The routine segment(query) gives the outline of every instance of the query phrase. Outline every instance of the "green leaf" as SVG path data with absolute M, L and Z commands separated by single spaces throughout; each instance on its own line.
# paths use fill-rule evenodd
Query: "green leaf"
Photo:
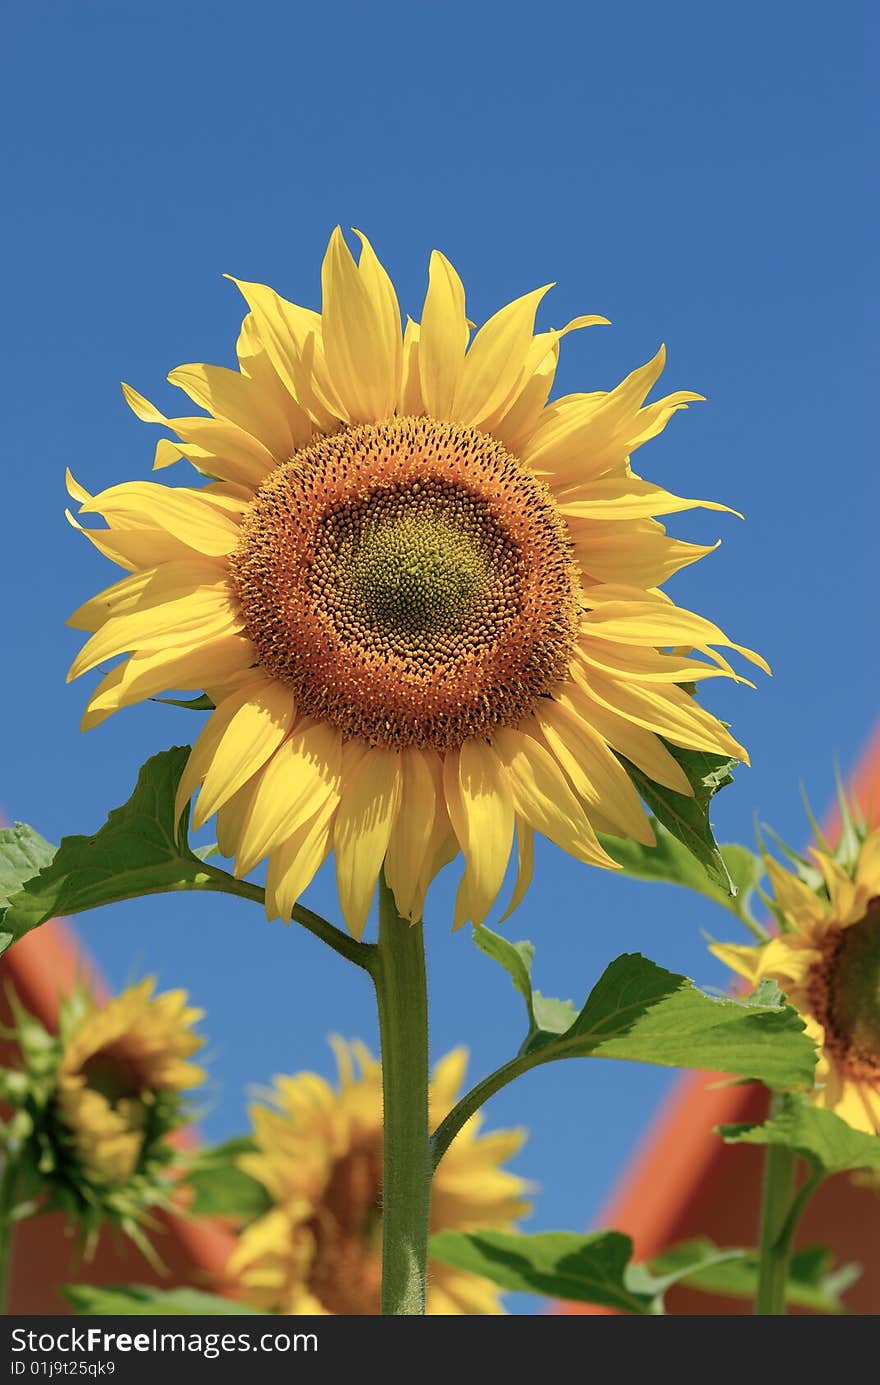
M 684 1067 L 729 1073 L 762 1081 L 772 1088 L 812 1084 L 816 1051 L 797 1012 L 786 1004 L 711 996 L 698 989 L 689 979 L 661 968 L 639 954 L 625 954 L 611 963 L 599 980 L 573 1024 L 562 1034 L 538 1034 L 529 1046 L 554 1057 L 583 1056 L 619 1058 L 667 1066 Z
M 583 1235 L 568 1232 L 522 1233 L 488 1231 L 476 1233 L 441 1232 L 430 1240 L 431 1257 L 486 1278 L 508 1290 L 529 1292 L 575 1302 L 586 1302 L 637 1315 L 655 1315 L 664 1313 L 663 1292 L 690 1273 L 741 1255 L 741 1251 L 720 1250 L 707 1242 L 694 1243 L 690 1257 L 683 1256 L 657 1276 L 647 1266 L 631 1264 L 632 1242 L 629 1237 L 613 1230 Z
M 240 1169 L 237 1163 L 238 1156 L 256 1149 L 251 1137 L 239 1137 L 201 1153 L 195 1166 L 187 1178 L 188 1184 L 196 1194 L 188 1209 L 192 1215 L 227 1215 L 243 1222 L 250 1222 L 268 1210 L 272 1202 L 263 1184 Z
M 98 906 L 144 895 L 182 889 L 224 889 L 225 875 L 204 863 L 188 848 L 186 836 L 186 812 L 178 825 L 174 820 L 174 796 L 189 753 L 189 747 L 176 747 L 150 758 L 140 770 L 135 790 L 126 804 L 110 812 L 107 822 L 94 836 L 66 836 L 52 856 L 43 849 L 38 872 L 31 872 L 0 913 L 0 951 L 53 916 L 75 914 Z M 42 842 L 34 832 L 27 840 Z
M 482 925 L 473 928 L 473 939 L 480 950 L 497 962 L 509 973 L 515 987 L 523 997 L 526 1003 L 530 1028 L 535 1025 L 531 979 L 531 969 L 535 951 L 534 945 L 528 941 L 514 943 Z
M 629 1290 L 626 1276 L 632 1252 L 632 1239 L 618 1232 L 607 1231 L 586 1235 L 563 1232 L 521 1234 L 499 1231 L 472 1233 L 448 1231 L 435 1235 L 430 1242 L 430 1257 L 488 1279 L 507 1290 L 526 1292 L 579 1302 L 587 1302 L 639 1315 L 655 1312 L 656 1294 Z
M 600 834 L 602 845 L 626 874 L 643 879 L 657 880 L 689 888 L 731 911 L 743 921 L 753 923 L 748 900 L 765 872 L 762 859 L 741 845 L 725 844 L 718 848 L 725 870 L 727 883 L 720 885 L 689 849 L 655 818 L 652 822 L 657 845 L 649 847 L 631 840 Z
M 17 893 L 25 883 L 52 860 L 55 850 L 43 837 L 27 824 L 16 822 L 13 827 L 0 830 L 0 910 L 8 905 L 10 897 Z
M 652 1275 L 661 1277 L 673 1271 L 691 1289 L 753 1301 L 757 1292 L 759 1259 L 755 1250 L 742 1251 L 717 1259 L 717 1248 L 707 1238 L 682 1243 L 670 1248 L 651 1260 L 648 1267 Z M 789 1264 L 786 1300 L 787 1305 L 807 1308 L 819 1313 L 838 1314 L 847 1312 L 841 1296 L 857 1279 L 860 1272 L 858 1266 L 848 1265 L 832 1270 L 832 1254 L 825 1247 L 816 1247 L 793 1253 Z M 700 1263 L 697 1258 L 701 1249 L 707 1257 Z
M 683 769 L 694 791 L 693 798 L 680 794 L 647 778 L 636 766 L 625 760 L 624 765 L 640 795 L 662 825 L 698 861 L 718 890 L 727 896 L 733 895 L 734 887 L 723 857 L 715 840 L 709 818 L 709 806 L 712 798 L 720 789 L 732 782 L 732 772 L 738 762 L 734 759 L 702 752 L 683 749 L 664 741 L 666 748 Z
M 816 1051 L 797 1012 L 786 1004 L 777 986 L 762 987 L 745 1000 L 708 995 L 683 976 L 665 970 L 639 954 L 624 954 L 611 963 L 597 982 L 579 1013 L 570 1001 L 547 1000 L 531 988 L 531 967 L 534 949 L 530 943 L 510 943 L 482 925 L 473 932 L 478 946 L 507 970 L 526 1002 L 529 1029 L 515 1062 L 528 1065 L 566 1057 L 607 1057 L 666 1066 L 700 1068 L 759 1080 L 772 1087 L 812 1085 Z
M 705 1237 L 678 1244 L 646 1263 L 633 1263 L 631 1238 L 611 1230 L 583 1235 L 561 1232 L 527 1234 L 498 1231 L 468 1233 L 447 1231 L 436 1234 L 430 1242 L 430 1257 L 485 1278 L 510 1291 L 522 1291 L 573 1302 L 584 1302 L 635 1315 L 656 1315 L 665 1313 L 664 1294 L 677 1283 L 706 1292 L 752 1299 L 757 1285 L 758 1257 L 754 1250 L 720 1248 Z M 840 1296 L 858 1277 L 858 1267 L 846 1266 L 832 1272 L 830 1252 L 820 1247 L 796 1253 L 791 1260 L 786 1296 L 788 1304 L 834 1314 L 846 1312 Z
M 525 941 L 514 943 L 480 924 L 473 929 L 473 940 L 483 952 L 501 965 L 509 974 L 515 987 L 525 999 L 529 1027 L 527 1040 L 544 1029 L 558 1033 L 569 1027 L 576 1017 L 576 1007 L 570 1002 L 547 997 L 531 988 L 531 970 L 535 949 L 531 942 Z
M 75 1313 L 82 1315 L 262 1315 L 260 1311 L 218 1296 L 187 1287 L 161 1290 L 146 1286 L 93 1286 L 78 1284 L 62 1286 L 62 1292 L 70 1303 Z
M 780 1144 L 794 1150 L 809 1162 L 817 1173 L 828 1175 L 855 1170 L 880 1170 L 880 1137 L 857 1130 L 832 1112 L 815 1105 L 804 1096 L 789 1094 L 783 1099 L 781 1112 L 762 1124 L 734 1124 L 719 1127 L 718 1132 L 727 1143 Z

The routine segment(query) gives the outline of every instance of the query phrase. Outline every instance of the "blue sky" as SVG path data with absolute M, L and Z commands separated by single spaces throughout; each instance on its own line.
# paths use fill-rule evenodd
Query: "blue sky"
M 185 360 L 230 363 L 243 305 L 222 273 L 269 282 L 292 299 L 318 307 L 318 264 L 333 224 L 364 228 L 395 280 L 404 311 L 419 312 L 430 249 L 442 247 L 463 275 L 476 320 L 533 286 L 555 280 L 540 321 L 554 326 L 581 312 L 605 313 L 614 323 L 565 342 L 558 391 L 606 388 L 668 343 L 667 389 L 692 388 L 708 395 L 639 455 L 640 471 L 673 491 L 725 500 L 747 516 L 682 515 L 668 525 L 681 538 L 724 540 L 721 550 L 671 584 L 671 594 L 768 656 L 776 674 L 753 691 L 712 685 L 708 701 L 751 749 L 753 763 L 716 802 L 720 838 L 751 840 L 755 812 L 794 842 L 804 837 L 799 781 L 819 806 L 830 796 L 833 757 L 852 765 L 876 715 L 876 625 L 867 601 L 876 580 L 876 508 L 868 502 L 867 381 L 875 372 L 876 198 L 866 183 L 867 76 L 876 39 L 860 6 L 782 5 L 554 6 L 529 10 L 497 4 L 293 6 L 261 3 L 56 4 L 33 0 L 6 17 L 0 112 L 4 134 L 5 462 L 3 751 L 0 798 L 7 815 L 33 822 L 48 838 L 94 829 L 129 792 L 142 759 L 196 734 L 192 715 L 153 705 L 124 713 L 85 737 L 76 729 L 87 687 L 63 682 L 80 638 L 63 624 L 70 611 L 116 573 L 66 526 L 64 466 L 92 489 L 148 475 L 155 438 L 124 406 L 118 384 L 124 377 L 162 406 L 176 402 L 164 374 Z M 362 977 L 312 939 L 235 900 L 179 895 L 108 909 L 81 920 L 81 933 L 115 985 L 154 970 L 165 985 L 185 985 L 207 1012 L 213 1079 L 205 1130 L 218 1138 L 243 1128 L 246 1092 L 276 1072 L 329 1067 L 328 1033 L 376 1039 L 372 998 Z M 587 870 L 549 847 L 539 853 L 536 886 L 506 931 L 537 943 L 536 980 L 545 993 L 582 996 L 608 960 L 635 948 L 710 985 L 724 980 L 698 933 L 727 927 L 707 902 Z M 668 1074 L 619 1063 L 581 1062 L 539 1070 L 494 1100 L 489 1122 L 526 1124 L 531 1137 L 516 1166 L 540 1185 L 533 1227 L 580 1226 L 595 1213 L 668 1086 Z M 435 1053 L 466 1041 L 476 1074 L 506 1057 L 519 1042 L 518 1000 L 505 977 L 447 924 L 453 880 L 440 882 L 427 913 Z M 333 917 L 332 882 L 322 875 L 308 901 Z

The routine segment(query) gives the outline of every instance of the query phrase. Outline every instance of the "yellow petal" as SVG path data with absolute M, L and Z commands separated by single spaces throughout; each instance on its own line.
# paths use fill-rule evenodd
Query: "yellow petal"
M 524 368 L 532 338 L 536 309 L 551 285 L 547 285 L 508 304 L 487 321 L 476 335 L 466 356 L 454 403 L 454 418 L 463 425 L 488 428 L 494 416 L 501 417 L 514 396 Z
M 193 814 L 193 826 L 197 831 L 208 818 L 262 767 L 288 734 L 295 718 L 295 703 L 288 686 L 266 677 L 261 683 L 248 685 L 249 696 L 230 718 L 211 758 Z
M 570 332 L 594 325 L 609 325 L 608 320 L 596 314 L 574 318 L 565 327 L 534 335 L 520 380 L 513 398 L 503 415 L 492 424 L 492 433 L 516 453 L 529 445 L 533 434 L 539 424 L 555 377 L 559 354 L 559 342 Z
M 577 647 L 575 656 L 587 665 L 613 677 L 636 681 L 690 683 L 713 677 L 732 677 L 735 681 L 754 688 L 754 683 L 736 674 L 733 670 L 704 663 L 674 652 L 665 653 L 653 647 L 616 645 L 598 638 L 583 638 Z
M 195 403 L 215 416 L 234 424 L 261 441 L 278 461 L 288 458 L 298 445 L 298 430 L 291 425 L 292 408 L 282 408 L 276 392 L 263 388 L 259 382 L 242 373 L 227 368 L 199 363 L 188 363 L 175 368 L 167 377 L 170 383 L 184 390 Z
M 243 623 L 241 615 L 233 609 L 226 583 L 195 587 L 185 595 L 142 610 L 111 618 L 88 640 L 71 666 L 68 676 L 68 682 L 108 659 L 151 645 L 187 645 L 194 647 L 203 642 L 241 630 Z
M 732 649 L 769 674 L 771 670 L 765 659 L 753 651 L 730 640 L 719 627 L 692 612 L 676 606 L 667 598 L 649 592 L 604 586 L 590 588 L 583 593 L 583 604 L 592 607 L 583 623 L 583 630 L 614 642 L 653 646 L 689 646 L 711 654 L 710 645 L 719 644 Z
M 721 542 L 705 546 L 674 539 L 667 535 L 662 524 L 652 519 L 619 522 L 574 520 L 568 519 L 577 561 L 585 573 L 596 582 L 647 588 L 660 586 L 678 571 L 715 551 Z
M 182 561 L 192 557 L 193 550 L 163 530 L 156 528 L 90 530 L 81 525 L 69 510 L 65 510 L 65 516 L 71 526 L 86 537 L 100 553 L 129 572 L 147 568 L 151 569 L 162 563 Z
M 628 775 L 600 735 L 570 709 L 548 698 L 543 700 L 534 717 L 552 752 L 570 779 L 577 793 L 587 806 L 589 816 L 596 812 L 611 824 L 616 835 L 629 838 L 648 846 L 655 845 L 654 834 L 637 793 Z
M 828 926 L 829 912 L 827 904 L 804 882 L 800 880 L 771 857 L 765 855 L 764 863 L 774 891 L 776 903 L 792 927 L 805 937 L 811 939 L 820 937 Z
M 607 396 L 605 391 L 567 395 L 557 399 L 544 410 L 531 435 L 521 449 L 521 457 L 533 470 L 551 477 L 572 455 L 579 460 L 583 469 L 581 474 L 585 477 L 590 475 L 589 454 L 583 443 L 583 433 L 590 420 Z
M 458 1046 L 437 1061 L 432 1072 L 429 1088 L 429 1100 L 431 1108 L 432 1124 L 439 1123 L 445 1116 L 456 1102 L 465 1078 L 469 1056 L 468 1049 L 464 1046 Z
M 632 373 L 611 392 L 569 396 L 559 400 L 547 410 L 523 454 L 528 464 L 551 478 L 551 485 L 559 487 L 595 478 L 622 463 L 632 449 L 634 440 L 657 422 L 652 412 L 647 424 L 639 408 L 662 371 L 665 361 L 665 348 L 661 347 L 653 359 Z M 681 404 L 694 396 L 682 394 L 674 398 Z M 670 401 L 661 401 L 663 407 L 674 413 Z
M 263 767 L 236 854 L 235 875 L 246 876 L 259 862 L 319 811 L 331 798 L 334 805 L 338 802 L 341 761 L 341 737 L 337 728 L 308 720 L 300 724 Z
M 418 748 L 405 748 L 400 754 L 401 792 L 400 808 L 389 844 L 385 865 L 386 877 L 401 916 L 416 920 L 415 906 L 421 899 L 419 883 L 426 865 L 426 859 L 432 839 L 437 808 L 434 777 L 425 754 Z
M 71 498 L 81 504 L 87 503 L 91 498 L 90 493 L 77 481 L 69 467 L 65 470 L 65 478 L 66 488 Z
M 516 821 L 516 833 L 518 860 L 518 870 L 513 892 L 508 906 L 500 921 L 502 923 L 513 914 L 524 898 L 532 881 L 534 866 L 534 830 L 518 815 Z
M 519 454 L 528 443 L 544 410 L 554 382 L 558 361 L 558 345 L 545 352 L 540 362 L 531 373 L 525 372 L 526 377 L 517 395 L 500 420 L 493 424 L 492 434 L 512 452 Z
M 720 503 L 679 497 L 634 475 L 585 481 L 580 490 L 578 499 L 560 498 L 557 503 L 561 513 L 573 519 L 616 520 L 636 519 L 679 512 L 697 508 L 703 508 L 740 515 L 729 507 Z
M 217 748 L 234 716 L 266 682 L 265 675 L 256 670 L 243 678 L 240 686 L 218 702 L 193 746 L 176 792 L 175 805 L 175 821 L 179 819 L 190 798 L 207 773 Z
M 222 461 L 215 474 L 223 479 L 239 481 L 258 486 L 276 463 L 272 454 L 261 442 L 232 423 L 208 417 L 183 417 L 170 419 L 124 381 L 122 387 L 125 400 L 142 421 L 169 427 L 175 432 L 184 444 L 192 444 L 207 451 Z
M 424 401 L 422 397 L 419 368 L 420 326 L 408 316 L 403 341 L 403 369 L 401 389 L 401 414 L 411 416 L 419 416 L 425 413 Z
M 81 729 L 86 730 L 98 724 L 114 712 L 167 690 L 198 690 L 207 682 L 220 683 L 230 675 L 248 667 L 254 662 L 254 652 L 249 640 L 233 633 L 193 649 L 175 647 L 133 655 L 104 678 L 90 698 Z
M 361 243 L 361 253 L 358 266 L 358 272 L 371 302 L 378 331 L 378 340 L 373 346 L 374 354 L 380 342 L 382 352 L 388 363 L 389 378 L 385 385 L 392 395 L 392 409 L 396 408 L 399 400 L 402 369 L 402 348 L 401 315 L 398 300 L 392 281 L 376 255 L 370 242 L 364 233 L 354 227 L 354 233 Z
M 575 684 L 567 683 L 563 692 L 556 695 L 561 703 L 572 708 L 580 718 L 587 721 L 610 746 L 642 770 L 651 780 L 686 796 L 693 797 L 694 791 L 682 768 L 654 733 L 650 732 L 602 706 Z
M 174 488 L 153 482 L 129 482 L 108 488 L 82 506 L 82 513 L 100 513 L 112 525 L 119 517 L 136 524 L 145 524 L 163 529 L 189 548 L 208 556 L 226 556 L 240 541 L 240 526 L 211 493 L 188 488 Z
M 236 348 L 240 370 L 260 391 L 262 400 L 271 401 L 274 434 L 277 427 L 277 440 L 280 444 L 288 434 L 294 450 L 301 448 L 310 440 L 315 430 L 315 425 L 304 404 L 292 395 L 277 372 L 261 336 L 256 316 L 253 312 L 248 312 L 243 320 Z
M 588 676 L 574 664 L 571 671 L 591 697 L 608 709 L 684 748 L 731 756 L 749 764 L 748 753 L 724 728 L 720 722 L 698 706 L 691 696 L 674 685 L 635 684 L 612 679 L 592 670 Z
M 267 286 L 227 276 L 236 285 L 250 308 L 256 332 L 274 370 L 295 404 L 324 432 L 335 431 L 339 419 L 346 415 L 332 388 L 324 355 L 321 315 L 285 300 Z M 302 431 L 302 422 L 298 414 L 293 414 L 298 431 Z
M 510 784 L 517 811 L 530 826 L 580 860 L 614 869 L 619 868 L 600 846 L 582 808 L 555 760 L 537 741 L 519 731 L 505 728 L 494 732 L 493 740 Z
M 858 885 L 865 888 L 871 896 L 880 894 L 880 828 L 875 828 L 867 837 L 861 846 L 856 871 L 856 880 Z
M 294 906 L 328 856 L 331 846 L 331 825 L 336 806 L 336 799 L 328 798 L 312 819 L 300 825 L 285 842 L 274 850 L 270 858 L 266 884 L 266 911 L 269 919 L 278 918 L 285 922 L 289 921 Z
M 334 821 L 333 838 L 336 861 L 337 884 L 343 915 L 351 933 L 359 939 L 364 930 L 381 868 L 398 810 L 400 794 L 400 767 L 398 753 L 380 748 L 370 749 L 358 759 L 350 773 L 346 762 L 348 746 L 344 750 L 341 801 Z
M 487 743 L 467 739 L 456 753 L 448 753 L 444 761 L 444 785 L 448 810 L 465 857 L 469 874 L 469 898 L 474 923 L 481 923 L 488 913 L 503 883 L 513 842 L 514 818 L 513 796 L 497 754 Z M 458 785 L 451 783 L 454 775 Z
M 452 418 L 456 391 L 462 376 L 469 333 L 465 308 L 465 289 L 457 273 L 445 256 L 435 250 L 430 257 L 429 282 L 420 325 L 418 362 L 421 390 L 426 412 L 440 421 Z
M 750 945 L 720 944 L 709 944 L 709 951 L 735 972 L 755 984 L 758 980 L 759 962 L 757 947 Z
M 364 238 L 360 267 L 356 264 L 338 226 L 332 233 L 322 266 L 322 329 L 325 358 L 335 391 L 346 411 L 348 421 L 355 423 L 376 421 L 391 415 L 398 401 L 402 367 L 402 337 L 396 297 L 387 276 Z

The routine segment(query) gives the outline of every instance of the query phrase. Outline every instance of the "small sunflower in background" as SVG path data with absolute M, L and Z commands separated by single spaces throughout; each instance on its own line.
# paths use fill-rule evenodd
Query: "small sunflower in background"
M 3 1095 L 16 1109 L 6 1129 L 7 1158 L 16 1164 L 20 1200 L 33 1199 L 33 1212 L 62 1208 L 81 1230 L 87 1253 L 92 1249 L 105 1218 L 117 1224 L 153 1259 L 144 1231 L 152 1206 L 168 1204 L 170 1166 L 176 1157 L 168 1136 L 190 1118 L 184 1094 L 204 1082 L 204 1070 L 189 1060 L 205 1041 L 192 1029 L 203 1013 L 191 1007 L 183 990 L 154 994 L 155 980 L 148 978 L 103 1005 L 81 990 L 62 1001 L 57 1035 L 51 1034 L 13 998 L 14 1036 L 22 1063 L 2 1076 Z
M 308 1073 L 276 1078 L 271 1104 L 252 1108 L 254 1150 L 239 1157 L 240 1168 L 266 1190 L 269 1208 L 243 1231 L 229 1267 L 245 1300 L 256 1307 L 286 1314 L 379 1315 L 382 1266 L 382 1069 L 362 1044 L 336 1042 L 339 1090 L 316 1074 Z M 529 1211 L 527 1183 L 501 1166 L 520 1149 L 525 1133 L 517 1130 L 481 1134 L 479 1115 L 464 1126 L 439 1165 L 432 1184 L 431 1231 L 507 1228 Z M 475 1275 L 429 1259 L 427 1313 L 438 1315 L 481 1315 L 503 1313 L 496 1286 Z M 429 1096 L 432 1125 L 438 1123 L 454 1104 L 466 1070 L 467 1052 L 459 1047 L 435 1066 Z
M 559 330 L 534 331 L 542 287 L 502 307 L 472 337 L 461 279 L 444 255 L 433 252 L 421 321 L 402 324 L 395 288 L 364 235 L 356 262 L 337 227 L 322 262 L 322 312 L 296 306 L 262 284 L 236 281 L 249 307 L 238 342 L 238 371 L 199 363 L 178 367 L 167 377 L 207 414 L 168 418 L 128 385 L 125 396 L 138 418 L 174 431 L 156 445 L 156 468 L 186 458 L 199 483 L 175 488 L 142 480 L 115 485 L 94 496 L 69 477 L 81 514 L 103 516 L 108 528 L 84 531 L 97 548 L 130 574 L 80 607 L 69 623 L 91 635 L 69 671 L 73 678 L 126 654 L 101 680 L 87 703 L 84 730 L 126 706 L 172 689 L 206 690 L 212 711 L 194 746 L 177 795 L 179 813 L 196 790 L 195 828 L 216 813 L 219 846 L 241 877 L 267 859 L 266 912 L 284 920 L 325 859 L 333 853 L 342 913 L 353 935 L 362 935 L 382 866 L 401 916 L 419 919 L 431 880 L 460 851 L 466 862 L 454 922 L 483 921 L 499 894 L 516 838 L 519 900 L 530 882 L 535 831 L 585 863 L 616 869 L 597 838 L 598 830 L 652 845 L 652 828 L 621 758 L 658 784 L 688 796 L 694 791 L 669 745 L 748 761 L 746 751 L 692 695 L 697 679 L 737 676 L 716 646 L 728 646 L 766 670 L 765 661 L 658 590 L 671 575 L 712 550 L 670 537 L 656 517 L 715 503 L 680 498 L 634 474 L 629 458 L 699 395 L 683 390 L 646 404 L 666 362 L 664 348 L 613 389 L 550 398 L 562 337 L 606 318 L 578 317 Z
M 800 1013 L 820 1052 L 811 1099 L 861 1131 L 880 1135 L 880 828 L 869 831 L 859 816 L 842 799 L 843 833 L 834 851 L 819 835 L 808 860 L 789 852 L 792 871 L 765 854 L 765 863 L 775 896 L 768 900 L 780 931 L 765 943 L 753 945 L 714 944 L 710 951 L 754 985 L 767 977 L 777 983 Z

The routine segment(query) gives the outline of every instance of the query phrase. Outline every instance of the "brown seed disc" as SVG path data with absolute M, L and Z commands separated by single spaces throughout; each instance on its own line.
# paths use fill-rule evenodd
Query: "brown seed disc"
M 880 1081 L 880 896 L 870 901 L 865 918 L 845 928 L 831 927 L 823 937 L 821 958 L 813 966 L 808 978 L 809 997 L 814 1014 L 825 1030 L 825 1041 L 837 1064 L 846 1075 L 858 1080 Z
M 566 673 L 577 630 L 579 581 L 566 526 L 545 486 L 490 435 L 433 419 L 403 417 L 342 431 L 305 448 L 267 478 L 243 520 L 241 540 L 229 563 L 248 632 L 266 670 L 292 688 L 300 712 L 336 724 L 346 734 L 387 746 L 432 745 L 442 749 L 521 721 Z

